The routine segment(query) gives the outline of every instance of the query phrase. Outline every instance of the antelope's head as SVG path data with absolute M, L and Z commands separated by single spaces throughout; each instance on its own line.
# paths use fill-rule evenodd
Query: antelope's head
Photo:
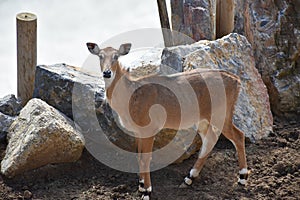
M 100 60 L 100 64 L 101 72 L 102 72 L 106 87 L 108 87 L 114 79 L 116 74 L 117 69 L 119 66 L 118 62 L 118 58 L 123 55 L 125 55 L 129 53 L 131 47 L 131 43 L 127 43 L 120 45 L 119 50 L 117 50 L 111 47 L 107 47 L 103 49 L 100 49 L 98 45 L 94 43 L 87 43 L 88 50 L 94 55 L 98 56 Z

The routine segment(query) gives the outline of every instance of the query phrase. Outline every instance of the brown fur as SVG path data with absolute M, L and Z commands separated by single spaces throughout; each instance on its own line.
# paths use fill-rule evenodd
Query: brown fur
M 239 94 L 240 86 L 240 81 L 238 77 L 226 71 L 204 70 L 199 69 L 187 72 L 179 73 L 167 76 L 152 75 L 136 79 L 131 78 L 127 70 L 123 69 L 115 57 L 116 54 L 121 55 L 125 55 L 129 52 L 131 45 L 128 43 L 121 45 L 119 51 L 112 48 L 106 48 L 101 50 L 95 43 L 86 43 L 91 53 L 100 57 L 100 62 L 102 73 L 109 69 L 112 73 L 112 77 L 106 79 L 106 94 L 107 100 L 110 105 L 118 114 L 121 124 L 128 130 L 135 133 L 137 149 L 139 154 L 140 179 L 144 180 L 144 189 L 151 188 L 150 171 L 151 154 L 155 135 L 161 128 L 184 129 L 198 124 L 198 131 L 202 139 L 202 146 L 199 157 L 192 168 L 196 174 L 201 171 L 207 158 L 209 153 L 217 142 L 220 132 L 234 144 L 238 153 L 239 169 L 247 169 L 244 139 L 244 135 L 232 122 L 234 108 Z
M 203 119 L 210 121 L 212 113 L 211 112 L 212 107 L 210 93 L 208 89 L 207 83 L 216 84 L 221 82 L 224 86 L 226 95 L 226 99 L 219 99 L 220 107 L 226 107 L 226 114 L 223 128 L 221 129 L 223 134 L 235 144 L 238 152 L 240 169 L 247 168 L 244 145 L 244 134 L 237 128 L 232 123 L 233 110 L 238 97 L 240 86 L 240 81 L 238 77 L 226 71 L 204 70 L 196 70 L 180 73 L 170 76 L 161 76 L 155 75 L 137 79 L 131 79 L 127 71 L 122 69 L 117 63 L 115 67 L 116 76 L 111 85 L 107 89 L 107 95 L 108 101 L 112 108 L 119 114 L 120 118 L 131 118 L 136 125 L 143 127 L 149 125 L 151 121 L 149 115 L 149 111 L 152 105 L 159 104 L 164 108 L 167 114 L 167 118 L 163 128 L 167 128 L 178 129 L 181 118 L 180 105 L 172 91 L 158 84 L 152 83 L 161 83 L 182 84 L 187 83 L 183 79 L 188 81 L 197 96 L 198 105 L 200 112 L 200 117 L 197 121 L 199 122 Z M 154 133 L 146 133 L 140 132 L 136 129 L 136 133 L 138 149 L 139 153 L 145 153 L 152 152 Z M 145 189 L 151 186 L 149 170 L 151 157 L 147 156 L 146 158 L 140 157 L 140 164 L 142 167 L 141 179 L 145 179 Z M 213 124 L 210 123 L 203 135 L 212 140 L 208 142 L 208 152 L 212 149 L 218 139 L 211 133 Z M 193 167 L 200 170 L 203 166 L 207 156 L 203 158 L 199 158 Z M 129 104 L 124 101 L 122 105 L 122 99 L 126 99 L 126 95 L 129 100 Z M 130 117 L 123 109 L 129 108 Z M 125 128 L 131 129 L 131 127 L 127 127 L 125 123 Z M 117 83 L 119 85 L 117 90 L 116 88 Z M 115 101 L 119 98 L 121 101 Z

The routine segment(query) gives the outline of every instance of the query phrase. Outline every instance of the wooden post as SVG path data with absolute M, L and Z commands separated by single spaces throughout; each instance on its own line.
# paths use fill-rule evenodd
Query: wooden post
M 208 1 L 210 2 L 210 7 L 211 23 L 211 28 L 212 32 L 211 36 L 212 35 L 211 39 L 214 40 L 216 39 L 217 19 L 216 21 L 217 17 L 217 1 L 219 0 L 212 0 Z
M 35 76 L 35 70 L 37 62 L 37 19 L 36 15 L 29 13 L 20 13 L 16 15 L 17 27 L 17 93 L 18 97 L 22 99 L 22 104 L 24 105 L 31 99 L 33 95 Z
M 173 46 L 172 31 L 171 31 L 169 19 L 166 5 L 166 1 L 164 0 L 157 0 L 158 7 L 160 18 L 161 25 L 164 39 L 165 46 L 168 47 Z
M 219 38 L 220 38 L 232 32 L 234 28 L 234 0 L 217 0 L 217 8 L 216 27 L 216 37 Z

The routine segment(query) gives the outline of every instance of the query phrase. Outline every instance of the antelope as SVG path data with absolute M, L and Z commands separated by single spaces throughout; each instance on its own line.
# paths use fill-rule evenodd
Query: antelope
M 131 48 L 131 43 L 121 44 L 118 50 L 111 47 L 100 49 L 98 45 L 94 43 L 87 43 L 87 47 L 91 54 L 99 56 L 100 62 L 100 67 L 105 82 L 106 100 L 111 107 L 118 115 L 120 123 L 125 129 L 131 131 L 135 134 L 139 167 L 140 171 L 139 176 L 139 185 L 138 189 L 144 200 L 150 199 L 152 189 L 150 175 L 150 166 L 154 137 L 157 132 L 163 128 L 180 129 L 188 128 L 196 125 L 202 140 L 202 145 L 199 156 L 194 165 L 188 174 L 184 179 L 180 187 L 187 187 L 191 185 L 202 169 L 209 154 L 215 145 L 221 133 L 232 142 L 235 147 L 238 154 L 239 172 L 238 184 L 245 185 L 248 177 L 248 173 L 245 150 L 245 142 L 244 133 L 235 126 L 232 120 L 234 107 L 238 98 L 240 87 L 240 79 L 236 76 L 228 72 L 220 70 L 209 70 L 203 71 L 195 69 L 188 72 L 183 72 L 170 75 L 151 75 L 140 78 L 133 79 L 128 70 L 124 69 L 118 59 L 121 56 L 127 55 Z M 172 93 L 172 89 L 176 88 L 179 92 L 176 94 Z M 217 95 L 218 98 L 211 99 L 211 95 Z M 224 96 L 218 96 L 222 91 L 222 85 Z M 187 90 L 192 91 L 193 95 L 185 91 Z M 179 108 L 183 106 L 185 111 Z M 163 107 L 163 112 L 156 112 L 161 110 Z M 222 120 L 222 111 L 224 114 Z

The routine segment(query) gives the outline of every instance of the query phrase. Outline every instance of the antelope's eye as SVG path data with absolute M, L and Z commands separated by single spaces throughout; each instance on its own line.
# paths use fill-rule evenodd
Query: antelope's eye
M 112 58 L 114 59 L 112 60 L 117 60 L 119 56 L 117 55 L 119 54 L 113 54 Z
M 103 54 L 99 54 L 99 58 L 102 59 L 104 58 L 104 55 Z

